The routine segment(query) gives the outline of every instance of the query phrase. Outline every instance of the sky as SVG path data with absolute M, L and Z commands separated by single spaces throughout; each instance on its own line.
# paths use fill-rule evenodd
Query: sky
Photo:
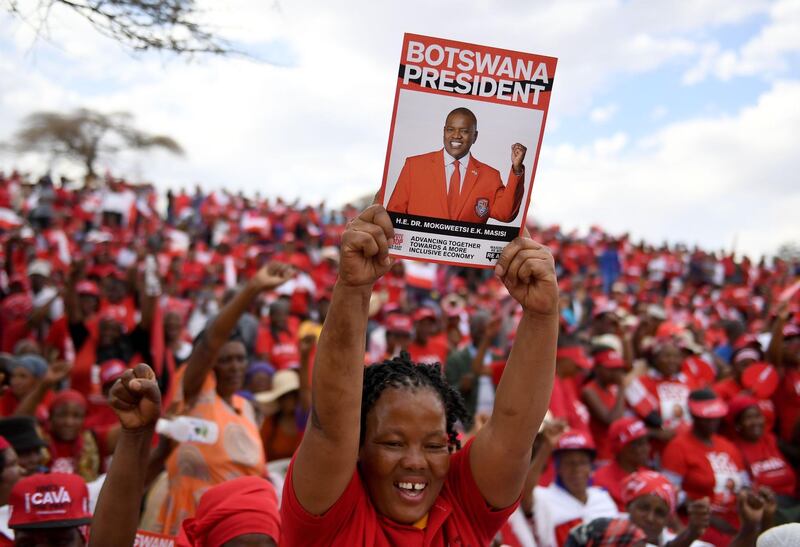
M 208 57 L 188 61 L 158 54 L 134 55 L 98 33 L 68 10 L 55 6 L 42 33 L 25 21 L 0 12 L 0 141 L 9 139 L 24 116 L 36 110 L 66 111 L 79 107 L 132 113 L 141 129 L 170 135 L 184 146 L 187 155 L 177 158 L 162 152 L 105 158 L 100 167 L 131 180 L 150 181 L 162 188 L 221 188 L 339 205 L 377 191 L 382 176 L 403 33 L 409 32 L 553 56 L 559 59 L 529 214 L 539 223 L 557 223 L 569 230 L 599 225 L 615 234 L 627 233 L 654 243 L 667 241 L 754 254 L 773 254 L 780 245 L 800 238 L 800 0 L 694 0 L 651 2 L 644 0 L 532 1 L 516 0 L 429 2 L 213 0 L 198 0 L 205 21 L 254 58 Z M 0 169 L 17 167 L 38 173 L 47 167 L 49 158 L 0 153 Z M 73 167 L 55 163 L 56 173 L 77 174 Z

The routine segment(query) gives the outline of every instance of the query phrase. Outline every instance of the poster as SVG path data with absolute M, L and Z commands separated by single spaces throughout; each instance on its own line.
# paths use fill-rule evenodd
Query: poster
M 411 34 L 405 34 L 403 44 L 391 126 L 381 189 L 377 197 L 388 211 L 395 227 L 395 238 L 390 244 L 391 256 L 457 265 L 490 268 L 494 265 L 504 246 L 519 235 L 527 213 L 548 109 L 557 59 L 549 57 Z

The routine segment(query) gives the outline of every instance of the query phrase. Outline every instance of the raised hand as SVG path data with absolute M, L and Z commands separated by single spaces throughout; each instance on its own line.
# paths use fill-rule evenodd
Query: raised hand
M 514 143 L 511 148 L 511 152 L 512 168 L 515 174 L 522 174 L 523 166 L 523 162 L 526 154 L 527 148 L 519 143 Z
M 261 267 L 251 280 L 254 287 L 261 291 L 266 291 L 274 289 L 286 282 L 294 276 L 294 268 L 290 265 L 282 263 L 273 262 Z
M 127 430 L 138 430 L 154 426 L 160 415 L 161 397 L 155 374 L 150 367 L 145 364 L 141 363 L 128 370 L 115 383 L 112 387 L 109 394 L 109 403 L 118 416 L 122 427 Z
M 50 364 L 42 380 L 46 385 L 51 387 L 56 385 L 64 379 L 70 372 L 72 368 L 72 363 L 67 361 L 57 360 Z
M 341 252 L 339 271 L 339 281 L 350 286 L 358 286 L 371 285 L 388 271 L 391 266 L 392 262 L 388 255 L 389 247 L 389 241 L 395 236 L 390 217 L 382 206 L 375 204 L 365 210 L 356 218 L 350 222 L 342 237 Z
M 558 287 L 553 258 L 549 249 L 527 237 L 522 236 L 515 239 L 505 247 L 495 268 L 495 273 L 502 280 L 512 297 L 521 304 L 526 313 L 541 315 L 552 315 L 558 313 Z
M 737 503 L 738 511 L 742 526 L 756 527 L 760 526 L 766 507 L 765 500 L 753 490 L 745 488 L 739 491 L 737 498 Z
M 711 512 L 709 500 L 706 497 L 690 502 L 687 507 L 688 518 L 687 527 L 690 533 L 694 539 L 701 537 L 710 525 Z
M 546 420 L 542 429 L 541 434 L 545 442 L 553 449 L 557 446 L 559 440 L 563 434 L 568 429 L 568 425 L 566 421 L 561 419 L 553 419 L 551 420 Z

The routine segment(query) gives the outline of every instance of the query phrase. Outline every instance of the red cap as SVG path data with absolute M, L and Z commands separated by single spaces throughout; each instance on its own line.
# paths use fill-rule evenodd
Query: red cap
M 604 350 L 594 354 L 593 357 L 596 366 L 601 366 L 612 369 L 626 368 L 624 360 L 621 354 L 613 350 Z
M 4 451 L 12 446 L 11 445 L 8 441 L 7 441 L 5 437 L 1 436 L 0 437 L 0 452 Z
M 420 321 L 424 319 L 432 319 L 436 320 L 437 316 L 436 312 L 432 309 L 428 307 L 421 307 L 414 312 L 413 316 L 413 320 L 416 322 Z
M 9 502 L 11 516 L 7 525 L 13 529 L 26 529 L 76 527 L 87 524 L 91 521 L 88 492 L 85 481 L 77 474 L 51 473 L 49 474 L 36 474 L 19 480 L 11 491 Z
M 636 440 L 647 436 L 648 432 L 644 422 L 634 417 L 624 417 L 616 420 L 610 425 L 608 433 L 610 441 L 610 446 L 612 453 L 616 454 L 626 445 Z
M 711 419 L 724 417 L 728 412 L 727 404 L 721 398 L 714 398 L 716 399 L 702 400 L 689 400 L 688 405 L 690 413 L 694 417 Z
M 671 513 L 675 510 L 676 502 L 676 492 L 674 487 L 667 478 L 659 473 L 652 471 L 647 470 L 633 472 L 625 478 L 622 487 L 622 498 L 623 504 L 627 506 L 630 502 L 642 496 L 651 494 L 660 498 L 666 502 L 669 508 Z
M 412 333 L 413 325 L 411 318 L 406 315 L 394 313 L 387 316 L 385 321 L 385 325 L 387 332 L 399 332 L 407 334 Z
M 100 293 L 99 289 L 96 283 L 86 280 L 84 280 L 77 283 L 76 287 L 76 291 L 79 295 L 84 294 L 99 297 Z
M 764 362 L 757 362 L 749 365 L 742 373 L 741 382 L 744 388 L 750 390 L 758 399 L 769 399 L 777 389 L 780 379 L 777 370 L 771 364 Z
M 759 407 L 759 402 L 756 398 L 746 394 L 737 394 L 730 402 L 728 406 L 728 418 L 733 421 L 735 421 L 739 415 L 747 409 L 753 407 Z
M 128 367 L 122 360 L 116 359 L 109 359 L 100 364 L 100 374 L 101 386 L 115 381 L 122 376 Z
M 579 346 L 573 346 L 558 348 L 557 351 L 556 358 L 569 359 L 573 361 L 578 366 L 589 371 L 592 367 L 592 364 L 583 347 L 578 345 Z
M 591 452 L 593 456 L 595 452 L 595 446 L 593 440 L 583 431 L 573 429 L 567 431 L 560 437 L 557 445 L 554 451 L 577 450 L 582 450 Z

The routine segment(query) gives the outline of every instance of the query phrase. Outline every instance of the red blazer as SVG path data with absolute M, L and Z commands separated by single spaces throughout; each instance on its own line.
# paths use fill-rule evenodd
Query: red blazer
M 447 187 L 443 154 L 443 150 L 437 151 L 407 158 L 387 206 L 387 211 L 452 220 L 480 223 L 485 223 L 490 217 L 503 222 L 509 222 L 515 218 L 519 210 L 524 190 L 524 174 L 516 176 L 510 168 L 507 185 L 503 185 L 499 171 L 477 160 L 471 155 L 466 171 L 466 176 L 463 182 L 458 216 L 450 218 L 447 199 Z

